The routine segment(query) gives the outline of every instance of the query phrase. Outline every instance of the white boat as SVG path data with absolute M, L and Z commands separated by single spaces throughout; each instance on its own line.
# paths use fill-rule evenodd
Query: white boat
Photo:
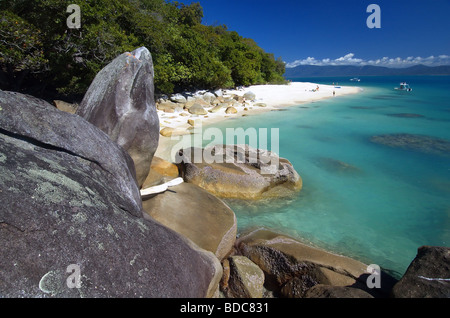
M 408 91 L 412 91 L 412 88 L 409 86 L 410 85 L 404 82 L 403 82 L 399 84 L 401 85 L 400 86 L 395 88 L 395 90 Z
M 360 79 L 358 78 L 353 78 L 349 80 L 351 81 L 355 81 L 360 82 Z

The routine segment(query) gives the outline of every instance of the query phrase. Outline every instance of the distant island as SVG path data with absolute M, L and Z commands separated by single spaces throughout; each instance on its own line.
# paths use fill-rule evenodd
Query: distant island
M 287 78 L 310 77 L 346 76 L 374 76 L 415 75 L 450 75 L 450 65 L 437 66 L 433 67 L 422 65 L 417 65 L 405 68 L 393 68 L 367 65 L 363 66 L 342 65 L 336 66 L 299 65 L 299 66 L 292 68 L 286 68 L 286 71 L 284 75 Z

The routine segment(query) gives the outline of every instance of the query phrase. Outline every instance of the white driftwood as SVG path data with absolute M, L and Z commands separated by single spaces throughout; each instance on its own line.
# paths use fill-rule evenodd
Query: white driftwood
M 174 179 L 173 179 L 165 183 L 160 185 L 154 186 L 144 189 L 140 190 L 141 197 L 142 196 L 153 194 L 161 193 L 165 191 L 170 187 L 175 186 L 182 183 L 183 182 L 183 178 L 179 177 Z

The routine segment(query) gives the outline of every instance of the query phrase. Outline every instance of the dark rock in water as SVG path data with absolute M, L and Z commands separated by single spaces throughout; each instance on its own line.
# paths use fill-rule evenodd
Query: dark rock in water
M 399 148 L 407 150 L 411 150 L 420 152 L 430 154 L 445 156 L 450 156 L 450 142 L 446 140 L 434 137 L 421 135 L 407 134 L 389 134 L 387 135 L 383 135 L 373 136 L 370 140 L 375 143 L 382 144 L 394 148 Z
M 265 286 L 270 289 L 286 297 L 294 298 L 307 297 L 310 290 L 319 285 L 327 285 L 329 295 L 335 294 L 346 295 L 350 297 L 372 297 L 368 293 L 375 297 L 385 297 L 390 291 L 394 283 L 383 271 L 380 277 L 380 288 L 375 291 L 367 290 L 367 266 L 359 261 L 313 248 L 291 238 L 265 229 L 256 229 L 247 234 L 241 235 L 236 243 L 236 247 L 242 255 L 246 256 L 255 263 L 264 271 L 266 279 Z M 353 293 L 345 293 L 345 290 L 337 291 L 338 287 L 351 286 L 365 291 L 349 291 Z M 311 292 L 310 297 L 324 297 L 324 291 L 317 293 Z
M 373 109 L 373 107 L 363 106 L 352 106 L 349 108 L 354 109 Z
M 103 132 L 78 116 L 63 112 L 44 102 L 21 94 L 0 91 L 0 243 L 1 247 L 0 268 L 0 297 L 203 297 L 211 294 L 221 274 L 217 267 L 218 260 L 210 253 L 200 251 L 182 237 L 153 220 L 144 220 L 139 190 L 133 173 L 134 165 L 129 155 Z
M 417 255 L 408 268 L 406 272 L 399 282 L 395 284 L 392 290 L 393 297 L 400 298 L 450 298 L 450 247 L 443 247 L 423 246 L 418 249 Z
M 216 145 L 202 149 L 193 147 L 185 149 L 179 151 L 177 159 L 181 174 L 185 181 L 195 184 L 215 195 L 225 198 L 256 199 L 275 197 L 285 197 L 297 192 L 302 188 L 302 179 L 288 160 L 277 156 L 272 152 L 253 148 L 246 145 L 242 146 L 232 145 Z
M 320 157 L 316 159 L 316 160 L 320 167 L 322 167 L 327 170 L 331 172 L 335 172 L 338 173 L 342 172 L 347 173 L 356 173 L 361 172 L 358 168 L 352 165 L 342 161 L 336 159 L 323 157 Z
M 394 117 L 409 118 L 419 118 L 424 117 L 423 115 L 412 113 L 397 113 L 395 114 L 388 114 L 386 115 Z
M 98 73 L 78 108 L 76 113 L 106 133 L 129 153 L 135 164 L 138 186 L 142 185 L 149 172 L 152 159 L 158 145 L 159 137 L 159 122 L 154 97 L 154 84 L 153 79 L 154 75 L 152 58 L 150 52 L 143 46 L 131 53 L 124 53 L 119 56 Z

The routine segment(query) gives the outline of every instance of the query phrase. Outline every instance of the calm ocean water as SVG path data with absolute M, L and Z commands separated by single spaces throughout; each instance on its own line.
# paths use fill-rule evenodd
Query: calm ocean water
M 361 82 L 352 82 L 347 78 L 311 78 L 293 79 L 299 81 L 362 87 L 363 91 L 356 95 L 342 96 L 286 108 L 282 111 L 276 111 L 224 122 L 216 126 L 224 130 L 229 127 L 279 128 L 279 155 L 290 160 L 303 179 L 303 189 L 297 196 L 288 199 L 259 202 L 249 202 L 238 200 L 226 200 L 237 215 L 239 232 L 258 227 L 264 227 L 283 232 L 309 244 L 360 260 L 368 264 L 376 264 L 398 277 L 402 275 L 416 254 L 417 248 L 423 245 L 450 246 L 450 153 L 430 153 L 425 149 L 411 150 L 392 147 L 371 142 L 371 136 L 404 133 L 430 136 L 450 141 L 450 76 L 411 76 L 406 77 L 361 77 Z M 403 80 L 411 85 L 414 91 L 407 93 L 393 90 Z

